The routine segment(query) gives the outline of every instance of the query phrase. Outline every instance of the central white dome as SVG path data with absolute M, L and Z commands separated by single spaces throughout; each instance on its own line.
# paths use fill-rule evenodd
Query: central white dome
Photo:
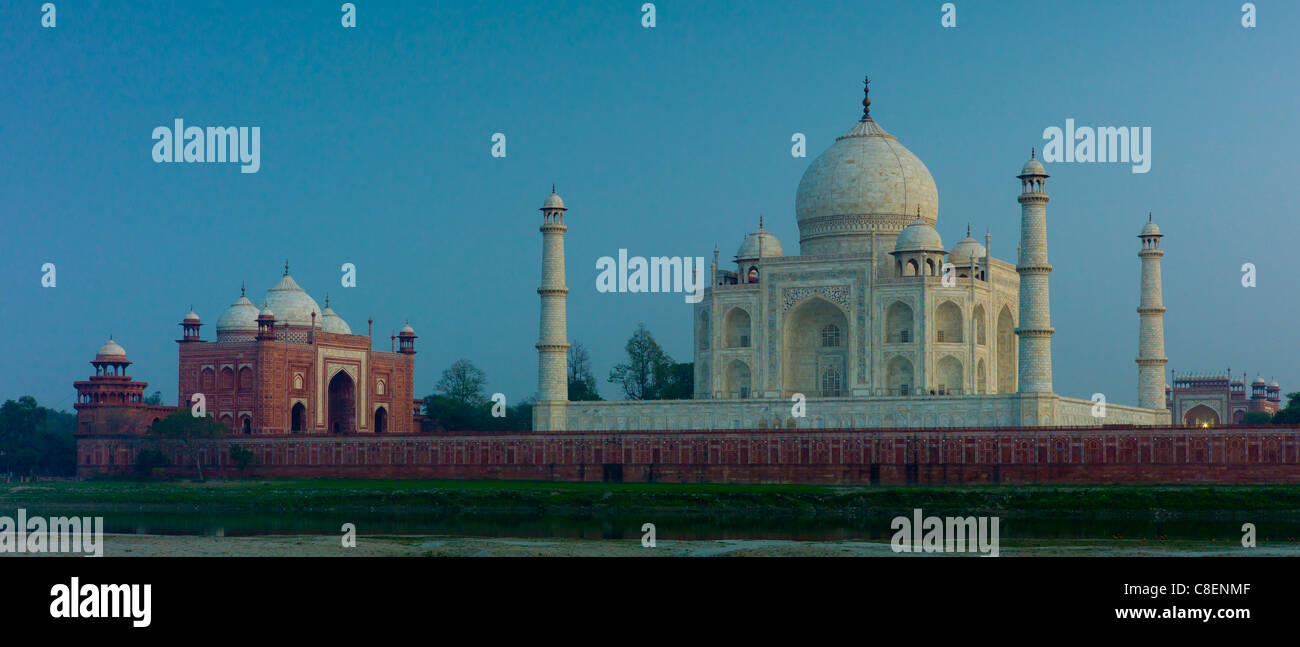
M 313 322 L 312 314 L 315 314 L 314 324 L 319 328 L 323 323 L 321 311 L 316 301 L 300 287 L 286 271 L 278 283 L 267 291 L 264 304 L 273 311 L 278 326 L 287 323 L 292 326 L 311 326 Z
M 893 236 L 918 217 L 932 225 L 937 224 L 938 198 L 936 185 L 926 166 L 894 137 L 886 132 L 868 114 L 812 162 L 801 178 L 796 197 L 796 212 L 800 233 L 801 255 L 868 253 L 870 233 Z

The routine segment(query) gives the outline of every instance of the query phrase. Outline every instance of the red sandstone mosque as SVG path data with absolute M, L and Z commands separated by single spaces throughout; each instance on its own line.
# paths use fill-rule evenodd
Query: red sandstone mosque
M 354 334 L 347 322 L 330 307 L 328 297 L 324 309 L 290 277 L 287 261 L 283 276 L 266 293 L 259 308 L 243 292 L 217 319 L 215 340 L 202 339 L 203 322 L 192 309 L 181 322 L 177 403 L 186 408 L 201 394 L 208 413 L 232 429 L 232 435 L 274 435 L 320 433 L 417 433 L 419 400 L 414 399 L 413 364 L 415 333 L 408 323 L 392 340 L 397 345 L 391 353 L 372 349 L 373 319 L 366 335 Z M 91 363 L 96 373 L 87 380 L 76 382 L 79 435 L 141 435 L 156 421 L 179 408 L 144 404 L 145 382 L 137 382 L 125 374 L 130 363 L 122 346 L 111 339 L 102 346 Z

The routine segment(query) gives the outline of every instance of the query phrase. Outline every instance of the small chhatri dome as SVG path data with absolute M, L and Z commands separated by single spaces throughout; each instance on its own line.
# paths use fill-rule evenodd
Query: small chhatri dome
M 1258 375 L 1252 383 L 1252 385 L 1265 385 L 1266 383 L 1262 375 Z
M 122 361 L 126 360 L 126 354 L 124 348 L 111 338 L 98 349 L 95 357 L 96 361 Z
M 899 252 L 925 251 L 943 253 L 945 250 L 939 234 L 931 224 L 918 216 L 913 222 L 903 229 L 897 238 L 894 251 Z
M 736 254 L 737 260 L 751 260 L 761 258 L 780 257 L 784 256 L 782 245 L 775 235 L 764 229 L 761 216 L 759 229 L 746 236 Z
M 241 287 L 241 296 L 224 311 L 217 321 L 216 328 L 218 334 L 228 332 L 257 332 L 256 320 L 260 310 L 245 296 Z
M 186 322 L 195 322 L 193 323 L 201 322 L 199 316 L 195 313 L 192 308 L 190 310 L 183 320 Z
M 1275 380 L 1273 380 L 1269 385 L 1270 388 L 1280 388 L 1280 384 Z
M 564 202 L 560 196 L 555 192 L 555 188 L 553 184 L 551 194 L 546 199 L 542 208 L 542 210 L 566 210 Z
M 1149 221 L 1143 228 L 1139 237 L 1156 236 L 1162 236 L 1159 228 L 1153 221 L 1151 214 L 1149 212 Z
M 970 231 L 968 226 L 966 238 L 959 241 L 949 253 L 949 262 L 956 266 L 963 266 L 973 264 L 988 255 L 985 246 L 970 236 Z
M 338 315 L 332 309 L 329 305 L 329 298 L 326 294 L 325 307 L 322 313 L 321 328 L 323 332 L 339 334 L 351 334 L 350 326 Z
M 268 304 L 264 303 L 264 304 L 259 314 L 259 318 L 263 317 L 268 318 L 274 318 L 275 314 Z
M 1049 177 L 1046 172 L 1044 166 L 1036 158 L 1036 151 L 1031 148 L 1031 159 L 1025 163 L 1019 176 L 1020 178 L 1035 176 Z
M 408 322 L 404 325 L 399 334 L 404 335 L 413 335 L 415 331 L 413 329 Z

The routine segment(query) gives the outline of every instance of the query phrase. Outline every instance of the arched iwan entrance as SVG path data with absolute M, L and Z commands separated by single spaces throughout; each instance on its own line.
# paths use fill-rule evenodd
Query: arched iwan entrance
M 328 392 L 328 428 L 331 433 L 344 433 L 356 431 L 356 387 L 350 375 L 345 371 L 340 371 L 329 381 Z
M 801 303 L 783 317 L 782 364 L 784 392 L 787 397 L 795 393 L 833 397 L 847 387 L 847 353 L 851 330 L 846 316 L 842 310 L 828 301 L 819 297 L 812 297 Z M 823 378 L 829 375 L 837 378 L 839 390 L 823 394 Z
M 291 413 L 291 431 L 296 432 L 304 431 L 305 427 L 306 409 L 303 403 L 299 402 L 293 406 Z
M 1187 412 L 1184 417 L 1184 424 L 1188 426 L 1199 427 L 1206 426 L 1211 427 L 1215 427 L 1219 425 L 1220 419 L 1218 415 L 1214 410 L 1207 406 L 1202 404 L 1194 407 Z
M 387 413 L 385 408 L 381 406 L 375 410 L 373 426 L 375 433 L 383 433 L 388 430 L 387 419 Z

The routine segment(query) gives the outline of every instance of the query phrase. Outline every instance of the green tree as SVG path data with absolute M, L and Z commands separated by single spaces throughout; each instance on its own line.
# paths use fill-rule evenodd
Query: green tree
M 75 475 L 76 450 L 73 435 L 76 425 L 76 415 L 41 407 L 32 396 L 23 396 L 16 400 L 9 400 L 0 406 L 0 472 L 30 475 Z
M 255 454 L 250 450 L 239 444 L 232 444 L 230 455 L 231 460 L 242 473 L 248 466 L 254 462 Z
M 161 391 L 156 391 L 144 399 L 143 403 L 147 405 L 154 405 L 158 406 L 163 405 L 163 395 Z
M 475 366 L 467 358 L 460 358 L 444 371 L 435 388 L 436 392 L 441 395 L 464 404 L 481 404 L 487 399 L 484 393 L 484 386 L 486 382 L 486 373 Z
M 442 395 L 432 394 L 424 398 L 424 414 L 426 419 L 422 427 L 422 431 L 526 431 L 531 429 L 533 400 L 525 400 L 514 406 L 506 406 L 504 417 L 494 417 L 490 414 L 494 404 L 489 399 L 475 404 L 467 403 Z
M 0 469 L 7 473 L 12 472 L 25 474 L 33 471 L 40 456 L 34 446 L 38 431 L 44 424 L 45 411 L 32 396 L 22 396 L 17 401 L 9 400 L 0 406 Z
M 653 400 L 660 399 L 666 376 L 670 373 L 672 361 L 655 340 L 645 325 L 641 322 L 625 345 L 627 361 L 617 365 L 611 370 L 608 381 L 620 385 L 628 399 L 637 400 Z
M 568 351 L 568 400 L 573 401 L 597 401 L 602 400 L 597 388 L 596 381 L 591 369 L 591 363 L 589 354 L 583 343 L 574 340 Z
M 182 409 L 171 414 L 151 426 L 149 434 L 177 447 L 187 461 L 193 461 L 198 479 L 203 480 L 200 459 L 200 450 L 213 446 L 215 440 L 224 437 L 229 431 L 228 427 L 209 416 L 196 417 L 187 409 Z
M 1264 411 L 1255 411 L 1249 412 L 1243 417 L 1241 424 L 1248 425 L 1252 425 L 1271 424 L 1273 420 L 1274 415 Z
M 1273 423 L 1278 424 L 1295 425 L 1300 424 L 1300 392 L 1293 392 L 1287 394 L 1288 401 L 1286 407 L 1278 411 L 1273 418 Z
M 135 461 L 135 470 L 140 477 L 147 478 L 151 478 L 157 476 L 168 463 L 167 457 L 156 446 L 146 446 L 137 453 Z
M 660 392 L 660 399 L 668 400 L 689 399 L 693 398 L 694 384 L 694 366 L 692 361 L 684 363 L 672 363 L 664 365 L 656 379 L 663 386 Z

